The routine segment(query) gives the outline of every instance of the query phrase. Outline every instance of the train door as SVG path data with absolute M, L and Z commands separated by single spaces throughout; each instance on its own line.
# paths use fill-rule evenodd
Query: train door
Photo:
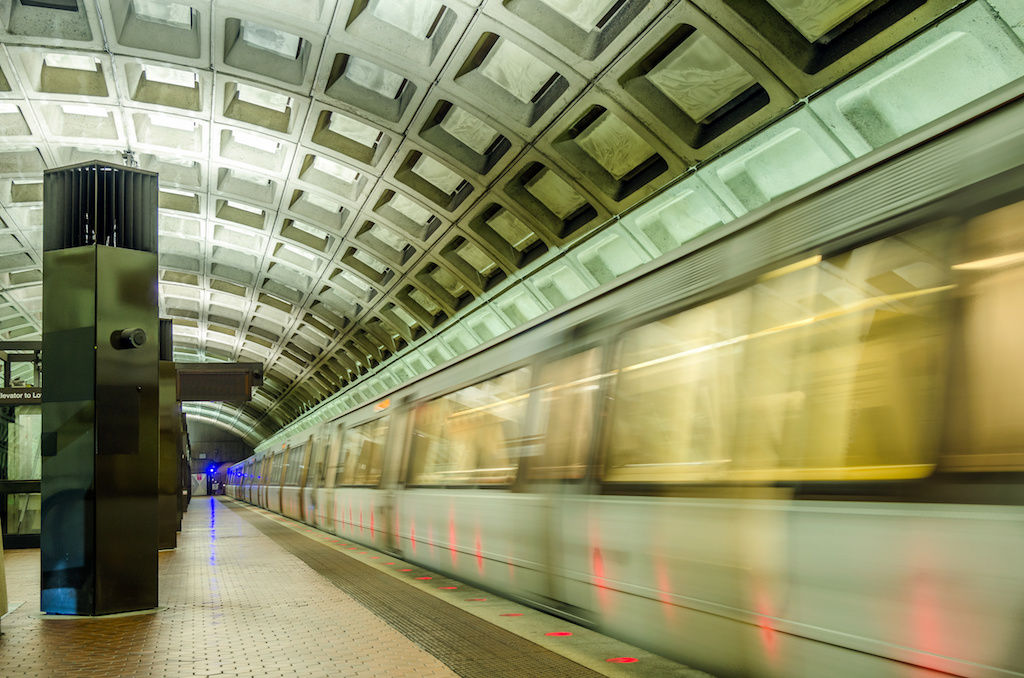
M 387 442 L 383 455 L 383 468 L 377 507 L 379 524 L 383 526 L 383 542 L 379 547 L 400 557 L 401 551 L 401 542 L 396 508 L 397 494 L 403 484 L 407 451 L 406 441 L 411 409 L 407 406 L 396 407 L 390 418 L 391 422 Z
M 260 470 L 257 475 L 259 484 L 258 501 L 259 506 L 266 508 L 268 504 L 270 478 L 273 460 L 275 456 L 273 453 L 267 453 L 262 460 L 260 466 Z
M 290 456 L 291 448 L 280 450 L 275 456 L 275 462 L 272 468 L 271 477 L 272 485 L 269 489 L 268 508 L 279 513 L 283 513 L 283 490 L 285 478 L 285 471 L 288 465 Z
M 336 532 L 335 507 L 335 488 L 344 429 L 340 422 L 335 422 L 327 425 L 327 436 L 324 442 L 324 452 L 323 475 L 315 479 L 314 499 L 315 513 L 313 524 L 317 527 L 332 532 Z
M 256 502 L 255 495 L 255 491 L 257 460 L 256 458 L 250 458 L 247 463 L 245 469 L 245 487 L 243 495 L 243 499 L 252 505 Z
M 533 544 L 529 559 L 539 562 L 542 576 L 535 578 L 534 585 L 544 604 L 583 621 L 591 621 L 587 611 L 592 609 L 591 593 L 594 577 L 600 577 L 601 564 L 592 545 L 601 538 L 599 525 L 593 522 L 589 509 L 591 490 L 588 469 L 594 452 L 599 419 L 598 412 L 608 376 L 603 369 L 601 347 L 578 343 L 570 349 L 548 355 L 538 370 L 536 384 L 538 397 L 534 428 L 537 433 L 538 453 L 529 457 L 523 471 L 526 487 L 539 498 L 535 522 L 523 528 L 537 531 L 531 543 L 528 536 L 522 543 Z
M 298 501 L 297 514 L 302 522 L 309 522 L 306 515 L 306 479 L 309 474 L 313 443 L 313 436 L 307 438 L 302 450 L 298 456 L 300 460 L 300 469 L 297 480 L 298 484 Z
M 376 547 L 387 540 L 385 527 L 388 511 L 382 508 L 387 499 L 380 490 L 383 473 L 383 466 L 390 429 L 391 419 L 388 413 L 349 427 L 345 432 L 345 438 L 340 451 L 335 479 L 338 489 L 334 491 L 336 531 L 339 535 L 370 543 Z M 383 409 L 378 405 L 375 410 Z
M 305 520 L 311 525 L 317 525 L 317 514 L 323 511 L 319 504 L 318 492 L 323 483 L 327 453 L 329 449 L 330 436 L 328 432 L 320 432 L 313 437 L 309 467 L 307 471 L 305 485 L 305 501 L 304 512 Z
M 266 481 L 263 474 L 266 458 L 265 454 L 256 459 L 253 464 L 252 471 L 252 483 L 250 491 L 251 503 L 258 506 L 262 504 L 262 484 Z

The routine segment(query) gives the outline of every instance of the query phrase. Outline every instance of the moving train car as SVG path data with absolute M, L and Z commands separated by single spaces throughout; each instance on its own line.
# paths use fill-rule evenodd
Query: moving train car
M 973 118 L 941 133 L 924 131 L 635 273 L 370 402 L 232 468 L 231 495 L 566 617 L 720 676 L 1012 676 L 1024 671 L 1024 355 L 1024 101 L 976 107 Z

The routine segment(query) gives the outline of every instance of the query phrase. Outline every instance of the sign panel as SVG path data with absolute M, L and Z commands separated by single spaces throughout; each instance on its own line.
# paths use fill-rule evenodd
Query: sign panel
M 0 388 L 0 405 L 5 406 L 37 404 L 41 404 L 42 400 L 42 389 L 37 387 L 21 388 Z

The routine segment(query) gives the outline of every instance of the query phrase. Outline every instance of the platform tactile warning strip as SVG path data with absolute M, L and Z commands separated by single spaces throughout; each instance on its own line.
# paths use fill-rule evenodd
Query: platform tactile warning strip
M 512 678 L 535 677 L 593 678 L 601 675 L 581 665 L 447 603 L 352 558 L 348 558 L 329 546 L 315 541 L 296 531 L 253 512 L 241 504 L 227 505 L 233 508 L 266 535 L 382 619 L 464 678 Z

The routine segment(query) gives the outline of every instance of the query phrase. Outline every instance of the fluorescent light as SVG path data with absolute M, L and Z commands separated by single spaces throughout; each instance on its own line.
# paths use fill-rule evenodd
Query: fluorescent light
M 337 213 L 341 211 L 342 207 L 341 203 L 314 192 L 307 191 L 303 193 L 303 199 L 313 206 L 331 213 Z
M 358 171 L 346 166 L 328 159 L 321 156 L 314 156 L 312 164 L 313 169 L 350 184 L 356 182 L 361 174 Z
M 370 148 L 374 148 L 382 136 L 382 132 L 377 129 L 362 122 L 333 111 L 329 115 L 327 130 Z
M 44 65 L 48 67 L 96 72 L 99 61 L 98 57 L 61 53 L 49 53 L 44 56 Z
M 461 108 L 452 106 L 440 124 L 442 129 L 477 153 L 484 154 L 500 135 L 496 130 L 475 116 Z
M 260 135 L 237 129 L 231 129 L 230 133 L 233 140 L 238 143 L 270 154 L 276 153 L 280 147 L 280 143 L 273 139 Z
M 154 65 L 145 65 L 142 70 L 146 81 L 159 82 L 170 85 L 187 88 L 191 89 L 195 87 L 198 80 L 198 75 L 193 71 L 184 70 Z
M 283 31 L 245 20 L 240 20 L 240 39 L 256 48 L 274 53 L 289 59 L 297 59 L 302 41 L 300 37 Z
M 162 187 L 158 190 L 163 193 L 175 195 L 188 198 L 195 198 L 198 196 L 193 192 L 186 191 L 169 187 Z
M 262 88 L 254 87 L 240 82 L 235 83 L 236 87 L 237 98 L 242 101 L 258 106 L 283 113 L 286 113 L 291 105 L 292 101 L 291 97 L 287 95 L 274 92 Z
M 439 15 L 445 8 L 442 4 L 433 0 L 378 0 L 373 5 L 371 12 L 375 17 L 396 27 L 418 39 L 427 38 Z
M 191 132 L 195 131 L 197 125 L 197 121 L 184 117 L 168 115 L 161 113 L 150 113 L 149 117 L 151 124 L 160 127 L 182 131 Z
M 263 209 L 243 203 L 228 200 L 225 201 L 225 205 L 232 208 L 248 212 L 252 214 L 263 216 Z
M 481 74 L 524 103 L 531 103 L 533 99 L 557 72 L 515 44 L 505 39 L 501 39 L 490 51 L 479 68 Z
M 192 29 L 192 9 L 189 5 L 163 0 L 132 0 L 132 7 L 134 14 L 145 21 L 164 24 L 177 28 Z
M 754 78 L 708 36 L 696 32 L 689 37 L 646 75 L 648 80 L 683 111 L 695 121 L 700 122 L 755 83 Z
M 367 60 L 353 56 L 349 56 L 345 71 L 345 77 L 356 84 L 373 91 L 389 99 L 394 99 L 398 97 L 406 81 L 404 77 Z

